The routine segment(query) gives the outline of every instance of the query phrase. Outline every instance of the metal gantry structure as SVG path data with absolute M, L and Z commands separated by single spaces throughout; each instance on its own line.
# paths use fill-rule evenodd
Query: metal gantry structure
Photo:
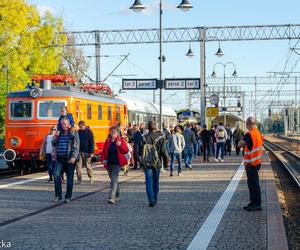
M 232 26 L 215 26 L 207 27 L 203 26 L 199 27 L 173 28 L 164 28 L 162 36 L 163 43 L 194 42 L 200 42 L 200 67 L 201 89 L 201 103 L 200 107 L 201 113 L 201 123 L 204 124 L 206 119 L 205 113 L 206 107 L 206 63 L 205 46 L 207 42 L 222 41 L 243 41 L 266 40 L 285 40 L 300 39 L 300 24 L 287 24 L 283 25 L 254 25 Z M 160 35 L 160 30 L 156 28 L 154 29 L 130 29 L 108 30 L 79 31 L 73 32 L 60 32 L 56 34 L 57 36 L 52 46 L 95 46 L 96 62 L 96 81 L 100 82 L 100 46 L 134 44 L 140 44 L 159 43 Z M 56 41 L 61 41 L 61 36 L 65 36 L 67 42 L 62 44 Z

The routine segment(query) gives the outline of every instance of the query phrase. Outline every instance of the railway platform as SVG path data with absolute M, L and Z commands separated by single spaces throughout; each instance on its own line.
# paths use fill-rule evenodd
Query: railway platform
M 47 173 L 38 173 L 26 176 L 4 179 L 0 180 L 0 241 L 10 242 L 12 249 L 191 249 L 287 249 L 287 242 L 275 186 L 275 181 L 268 157 L 264 153 L 264 159 L 260 174 L 262 194 L 262 211 L 249 212 L 242 209 L 249 201 L 246 179 L 241 157 L 225 157 L 225 162 L 215 162 L 203 163 L 200 158 L 195 159 L 192 171 L 184 170 L 183 175 L 170 177 L 168 172 L 161 173 L 160 190 L 157 207 L 149 208 L 145 191 L 144 176 L 142 171 L 130 171 L 128 177 L 120 173 L 121 200 L 115 205 L 107 203 L 109 179 L 105 170 L 99 166 L 95 166 L 95 184 L 89 184 L 86 175 L 82 184 L 74 186 L 73 199 L 70 204 L 58 203 L 53 203 L 54 193 L 53 183 L 47 183 Z

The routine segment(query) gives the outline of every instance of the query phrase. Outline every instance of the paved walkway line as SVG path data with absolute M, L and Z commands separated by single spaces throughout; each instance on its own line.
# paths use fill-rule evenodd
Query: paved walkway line
M 194 238 L 186 250 L 198 250 L 207 249 L 212 238 L 231 200 L 235 191 L 244 172 L 244 166 L 243 162 L 242 162 L 226 189 L 215 206 Z
M 33 182 L 35 181 L 49 178 L 49 176 L 47 175 L 45 176 L 39 177 L 26 180 L 14 182 L 12 183 L 0 185 L 0 189 L 2 189 L 13 186 L 18 185 L 25 184 L 23 183 Z

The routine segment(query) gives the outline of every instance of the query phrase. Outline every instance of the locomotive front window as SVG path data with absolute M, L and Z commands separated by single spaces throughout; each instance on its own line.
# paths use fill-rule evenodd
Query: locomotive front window
M 33 111 L 32 112 L 33 104 L 31 101 L 17 101 L 15 102 L 10 102 L 10 106 L 9 107 L 10 111 L 9 113 L 10 119 L 16 120 L 21 119 L 23 120 L 28 119 L 32 119 L 32 115 Z
M 38 105 L 38 118 L 41 119 L 57 119 L 60 115 L 60 109 L 66 105 L 65 102 L 66 101 L 40 101 Z

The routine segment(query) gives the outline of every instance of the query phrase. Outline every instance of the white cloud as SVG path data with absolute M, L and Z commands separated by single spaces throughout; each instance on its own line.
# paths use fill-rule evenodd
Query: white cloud
M 41 16 L 44 16 L 47 11 L 53 13 L 51 14 L 55 14 L 55 11 L 52 7 L 44 5 L 38 5 L 37 8 Z

